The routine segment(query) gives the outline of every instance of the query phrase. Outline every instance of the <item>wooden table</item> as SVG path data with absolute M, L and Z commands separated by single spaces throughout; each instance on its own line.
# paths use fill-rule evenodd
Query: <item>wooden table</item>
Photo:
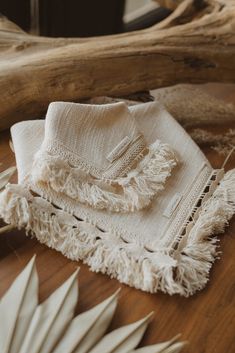
M 40 281 L 40 300 L 43 300 L 71 274 L 80 265 L 79 277 L 80 297 L 77 310 L 78 313 L 88 309 L 106 298 L 120 287 L 122 288 L 120 296 L 119 305 L 110 329 L 138 320 L 150 312 L 155 310 L 155 315 L 142 342 L 146 345 L 156 343 L 170 338 L 178 333 L 182 332 L 182 339 L 190 341 L 184 352 L 193 353 L 235 353 L 235 264 L 234 260 L 235 248 L 235 219 L 233 219 L 225 234 L 221 236 L 221 259 L 215 263 L 211 272 L 210 282 L 205 289 L 192 297 L 186 298 L 166 295 L 161 293 L 153 295 L 142 292 L 121 284 L 115 280 L 111 280 L 106 275 L 91 273 L 86 265 L 68 260 L 59 253 L 44 246 L 26 236 L 24 232 L 16 231 L 0 236 L 0 296 L 4 293 L 12 281 L 34 254 L 37 254 L 37 265 Z M 9 146 L 9 132 L 0 133 L 0 160 L 3 164 L 0 170 L 14 164 L 14 158 Z M 235 102 L 235 89 L 220 87 L 216 86 L 207 88 L 211 91 L 229 101 Z M 214 167 L 216 168 L 221 166 L 224 158 L 209 148 L 205 148 L 204 151 Z M 235 157 L 233 156 L 228 164 L 229 169 L 235 167 Z

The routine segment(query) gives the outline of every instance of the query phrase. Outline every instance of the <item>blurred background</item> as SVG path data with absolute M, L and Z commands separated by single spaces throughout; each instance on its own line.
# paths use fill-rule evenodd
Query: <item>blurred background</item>
M 60 37 L 85 37 L 121 33 L 146 28 L 160 21 L 169 15 L 169 10 L 160 7 L 156 1 L 150 0 L 79 0 L 0 0 L 0 13 L 16 23 L 23 29 L 31 33 L 45 36 Z

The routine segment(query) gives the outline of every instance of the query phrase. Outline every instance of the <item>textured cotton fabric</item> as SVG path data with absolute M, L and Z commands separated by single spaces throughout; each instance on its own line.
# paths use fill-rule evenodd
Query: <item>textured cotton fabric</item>
M 12 128 L 12 136 L 16 154 L 20 185 L 10 185 L 3 195 L 0 211 L 6 222 L 13 223 L 30 231 L 42 242 L 60 251 L 72 260 L 83 260 L 94 271 L 106 273 L 122 282 L 143 290 L 154 293 L 159 290 L 172 294 L 176 293 L 187 296 L 204 287 L 208 279 L 209 269 L 216 256 L 216 238 L 211 236 L 222 231 L 235 211 L 235 174 L 234 169 L 225 175 L 223 170 L 214 170 L 202 152 L 185 131 L 161 105 L 154 102 L 130 107 L 129 112 L 136 126 L 136 130 L 141 133 L 148 147 L 146 152 L 139 161 L 140 165 L 146 156 L 151 157 L 151 145 L 160 144 L 157 152 L 161 155 L 161 146 L 169 146 L 177 160 L 173 158 L 175 168 L 158 194 L 150 198 L 150 202 L 141 209 L 127 212 L 115 212 L 105 208 L 99 209 L 87 203 L 80 201 L 61 188 L 56 190 L 56 183 L 50 182 L 50 175 L 53 180 L 59 176 L 53 170 L 53 163 L 57 161 L 61 162 L 61 154 L 46 148 L 48 133 L 53 134 L 57 127 L 41 121 L 30 121 L 17 124 Z M 64 131 L 58 132 L 71 137 L 74 133 L 74 123 Z M 140 171 L 137 165 L 126 180 L 130 182 Z M 44 162 L 45 152 L 53 157 L 49 164 Z M 165 162 L 169 168 L 169 154 L 167 149 Z M 68 115 L 62 115 L 62 119 L 68 119 Z M 30 136 L 30 131 L 35 131 L 34 136 Z M 63 168 L 58 170 L 63 174 Z M 69 112 L 70 102 L 67 106 Z M 56 126 L 56 113 L 54 122 Z M 35 196 L 31 191 L 40 196 Z M 145 170 L 146 164 L 141 170 Z M 122 177 L 127 177 L 128 173 Z
M 142 209 L 150 204 L 151 199 L 163 189 L 166 180 L 177 163 L 177 158 L 169 145 L 163 143 L 159 140 L 154 140 L 152 144 L 148 146 L 143 135 L 139 130 L 134 117 L 124 103 L 118 103 L 102 105 L 93 105 L 58 102 L 49 105 L 45 123 L 45 132 L 42 144 L 34 159 L 34 166 L 31 174 L 34 183 L 44 183 L 51 187 L 54 191 L 62 193 L 79 202 L 84 203 L 99 209 L 106 209 L 118 212 L 128 212 Z M 17 127 L 12 127 L 13 134 L 18 136 Z
M 137 128 L 134 118 L 130 113 L 127 106 L 122 102 L 114 104 L 100 105 L 79 104 L 73 103 L 55 102 L 50 104 L 48 110 L 46 118 L 45 135 L 41 149 L 60 156 L 65 159 L 75 167 L 80 167 L 85 171 L 98 178 L 103 177 L 109 179 L 113 179 L 126 174 L 138 156 L 144 149 L 146 145 L 144 138 Z M 135 149 L 129 148 L 135 143 Z M 117 149 L 121 142 L 122 148 Z M 118 164 L 113 162 L 118 160 Z M 114 153 L 116 148 L 116 155 Z

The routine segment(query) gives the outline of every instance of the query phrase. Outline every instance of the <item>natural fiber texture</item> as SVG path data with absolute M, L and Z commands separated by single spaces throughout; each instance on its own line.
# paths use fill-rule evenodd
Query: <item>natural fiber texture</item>
M 222 100 L 215 97 L 194 85 L 186 84 L 182 84 L 158 89 L 151 92 L 156 101 L 164 105 L 169 112 L 185 127 L 202 127 L 203 124 L 208 124 L 219 125 L 221 124 L 235 122 L 235 107 L 232 103 L 227 103 Z
M 169 112 L 184 126 L 190 135 L 199 146 L 208 145 L 220 154 L 228 154 L 232 147 L 235 146 L 235 137 L 234 129 L 228 129 L 222 134 L 215 133 L 210 131 L 210 127 L 219 126 L 224 126 L 224 124 L 231 124 L 235 127 L 235 106 L 220 99 L 206 92 L 202 89 L 195 85 L 185 84 L 181 84 L 175 86 L 160 88 L 151 92 L 152 95 L 145 93 L 134 96 L 127 97 L 127 99 L 123 99 L 106 97 L 98 97 L 90 99 L 88 102 L 95 104 L 100 104 L 124 101 L 130 106 L 138 104 L 138 102 L 142 97 L 144 101 L 151 101 L 155 100 L 164 105 Z
M 146 144 L 142 135 L 138 130 L 134 119 L 125 104 L 121 102 L 114 104 L 94 105 L 58 102 L 50 103 L 46 117 L 45 136 L 42 147 L 41 145 L 40 151 L 47 151 L 48 153 L 55 154 L 63 159 L 67 159 L 74 167 L 77 167 L 97 178 L 108 179 L 115 179 L 126 174 L 140 154 L 146 148 Z
M 170 175 L 173 168 L 177 163 L 175 155 L 168 145 L 163 144 L 158 140 L 149 147 L 148 154 L 139 162 L 137 167 L 132 170 L 124 177 L 106 181 L 106 183 L 93 178 L 78 167 L 71 168 L 68 161 L 62 159 L 45 153 L 37 154 L 32 173 L 32 180 L 36 183 L 41 184 L 45 184 L 57 192 L 65 194 L 77 201 L 91 205 L 98 209 L 108 209 L 119 212 L 125 212 L 139 210 L 149 205 L 151 199 L 163 189 L 166 180 Z M 116 187 L 121 188 L 122 193 L 116 191 Z
M 216 125 L 222 125 L 226 123 L 235 123 L 235 108 L 234 104 L 226 102 L 205 91 L 204 89 L 197 85 L 187 84 L 178 84 L 178 85 L 160 88 L 149 92 L 149 94 L 145 93 L 137 95 L 129 96 L 125 98 L 105 97 L 104 96 L 92 98 L 87 101 L 93 104 L 109 104 L 113 102 L 126 102 L 129 106 L 138 104 L 143 98 L 143 102 L 154 101 L 154 100 L 163 105 L 164 105 L 167 110 L 180 124 L 186 128 L 196 128 L 211 124 Z
M 133 106 L 129 108 L 138 129 L 142 134 L 148 146 L 152 146 L 156 141 L 161 140 L 162 146 L 170 145 L 180 161 L 165 184 L 165 188 L 155 197 L 151 198 L 150 206 L 140 211 L 122 213 L 110 212 L 104 209 L 100 210 L 82 203 L 61 189 L 56 190 L 59 180 L 51 165 L 42 161 L 47 166 L 45 179 L 41 180 L 40 169 L 44 175 L 45 170 L 33 162 L 36 150 L 40 150 L 45 137 L 43 121 L 21 123 L 15 126 L 12 133 L 21 185 L 9 185 L 1 195 L 0 212 L 5 221 L 19 228 L 24 227 L 41 242 L 60 251 L 71 259 L 81 260 L 88 264 L 92 270 L 106 273 L 122 282 L 143 290 L 154 293 L 160 290 L 167 293 L 188 296 L 203 288 L 208 280 L 210 268 L 216 257 L 216 245 L 217 239 L 214 234 L 222 232 L 235 211 L 235 169 L 225 174 L 222 170 L 213 170 L 206 158 L 184 130 L 159 104 L 155 102 Z M 38 131 L 44 132 L 34 136 L 33 148 L 31 138 L 27 139 L 28 132 L 35 129 L 36 124 L 41 126 Z M 24 153 L 18 151 L 23 144 Z M 55 184 L 51 185 L 50 176 Z M 63 176 L 65 171 L 59 168 Z M 37 178 L 31 178 L 36 172 Z
M 172 168 L 178 164 L 173 149 L 157 140 L 147 148 L 143 135 L 139 132 L 134 118 L 124 103 L 97 105 L 90 105 L 58 102 L 50 104 L 46 118 L 45 135 L 43 142 L 34 159 L 34 166 L 32 170 L 33 183 L 45 183 L 55 190 L 81 202 L 92 206 L 98 209 L 108 209 L 112 211 L 125 212 L 139 210 L 149 205 L 151 199 L 163 189 L 166 178 L 170 176 Z M 13 135 L 18 135 L 18 126 L 12 129 Z
M 5 221 L 20 229 L 25 227 L 27 232 L 32 233 L 41 242 L 61 252 L 67 257 L 73 260 L 82 260 L 90 266 L 93 271 L 107 273 L 120 281 L 140 289 L 154 293 L 159 290 L 173 294 L 178 293 L 185 296 L 192 295 L 195 291 L 203 288 L 208 280 L 209 271 L 217 253 L 216 246 L 218 238 L 210 236 L 222 232 L 235 211 L 234 194 L 235 172 L 233 171 L 225 175 L 223 180 L 212 196 L 204 204 L 187 226 L 187 234 L 179 241 L 177 249 L 161 248 L 155 250 L 143 248 L 135 239 L 127 242 L 124 238 L 125 234 L 119 234 L 114 231 L 105 232 L 89 221 L 79 220 L 75 217 L 54 207 L 50 203 L 39 197 L 34 197 L 19 185 L 8 186 L 6 190 L 1 197 L 0 213 L 4 215 Z
M 208 146 L 217 152 L 222 155 L 228 155 L 231 150 L 235 145 L 235 129 L 227 129 L 224 133 L 216 134 L 204 129 L 201 129 L 197 128 L 199 129 L 194 129 L 189 131 L 190 135 L 198 145 L 203 146 Z
M 235 146 L 235 136 L 234 129 L 228 129 L 222 134 L 215 133 L 210 131 L 210 127 L 219 126 L 224 126 L 224 124 L 232 124 L 234 128 L 235 120 L 235 106 L 220 99 L 206 92 L 202 88 L 198 88 L 196 85 L 184 84 L 158 89 L 151 92 L 154 98 L 159 102 L 164 105 L 169 112 L 187 129 L 190 135 L 196 143 L 202 146 L 206 144 L 208 145 L 220 154 L 228 154 L 232 147 Z
M 185 342 L 177 342 L 179 335 L 166 342 L 145 347 L 135 350 L 141 340 L 149 324 L 152 314 L 151 313 L 141 320 L 114 330 L 107 334 L 105 334 L 113 318 L 117 307 L 118 297 L 118 291 L 102 302 L 91 309 L 74 317 L 74 313 L 78 299 L 78 290 L 77 271 L 69 278 L 42 303 L 38 304 L 38 276 L 35 265 L 35 258 L 33 258 L 22 272 L 17 277 L 0 301 L 0 353 L 116 353 L 120 352 L 125 353 L 143 352 L 164 353 L 179 353 L 185 345 Z

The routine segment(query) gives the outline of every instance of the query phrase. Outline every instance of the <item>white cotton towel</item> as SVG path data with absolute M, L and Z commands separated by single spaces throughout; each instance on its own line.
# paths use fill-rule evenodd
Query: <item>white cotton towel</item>
M 45 142 L 44 121 L 32 121 L 16 124 L 12 130 L 12 136 L 15 149 L 20 181 L 20 185 L 9 185 L 1 196 L 0 213 L 7 223 L 11 223 L 19 228 L 24 227 L 36 236 L 39 241 L 59 251 L 72 260 L 81 260 L 89 265 L 92 271 L 105 273 L 131 286 L 153 293 L 160 291 L 188 296 L 203 288 L 208 280 L 210 268 L 216 257 L 216 233 L 221 233 L 235 211 L 235 169 L 225 174 L 223 170 L 214 170 L 204 155 L 184 130 L 161 105 L 155 102 L 129 107 L 130 115 L 135 118 L 136 129 L 142 133 L 146 142 L 147 154 L 151 160 L 151 150 L 155 144 L 171 146 L 180 161 L 158 195 L 151 198 L 149 205 L 141 210 L 130 212 L 113 212 L 108 208 L 98 209 L 73 197 L 64 189 L 56 189 L 56 182 L 52 183 L 50 178 L 55 179 L 58 174 L 52 171 L 50 164 L 46 178 L 40 178 L 42 167 L 38 160 L 38 151 L 44 150 Z M 137 166 L 132 172 L 134 177 L 139 171 Z M 53 158 L 61 160 L 61 156 L 54 153 Z M 35 131 L 33 140 L 28 131 Z M 57 170 L 64 175 L 63 166 Z M 24 146 L 24 153 L 20 152 L 20 145 Z M 131 171 L 121 177 L 125 178 Z M 161 147 L 158 152 L 161 156 Z M 140 165 L 144 159 L 139 160 Z

